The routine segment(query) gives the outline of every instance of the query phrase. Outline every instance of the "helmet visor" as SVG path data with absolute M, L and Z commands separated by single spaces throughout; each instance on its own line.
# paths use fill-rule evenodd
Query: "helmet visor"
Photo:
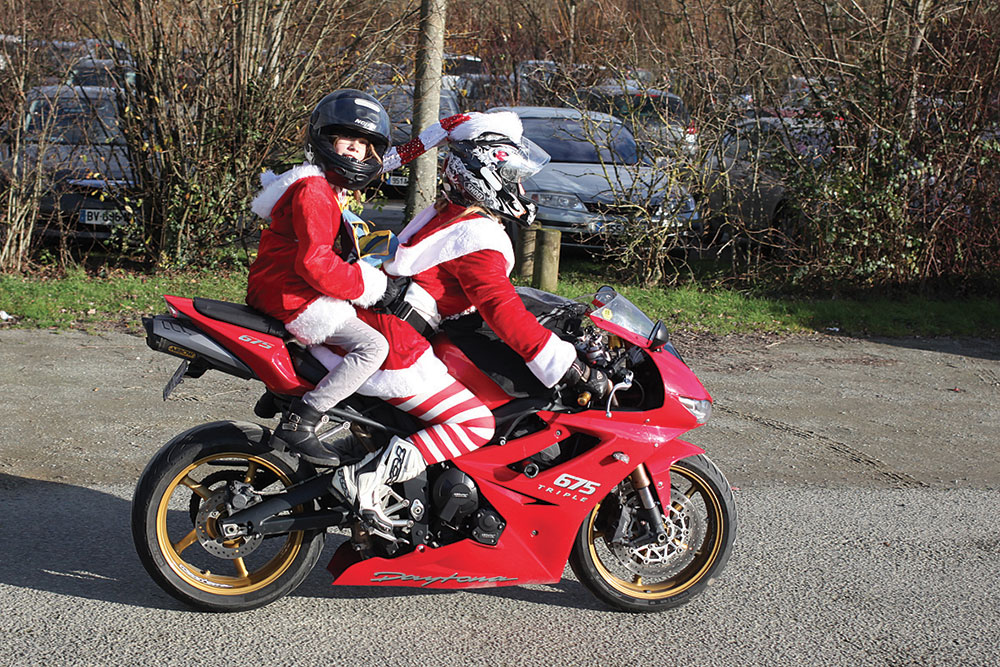
M 537 144 L 524 136 L 517 150 L 508 153 L 505 159 L 498 164 L 497 168 L 500 175 L 506 182 L 518 182 L 539 172 L 551 159 L 549 154 Z

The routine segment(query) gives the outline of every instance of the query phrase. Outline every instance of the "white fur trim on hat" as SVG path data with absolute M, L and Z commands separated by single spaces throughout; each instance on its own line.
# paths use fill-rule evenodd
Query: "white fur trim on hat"
M 469 119 L 452 129 L 449 134 L 449 141 L 464 141 L 474 139 L 485 133 L 494 133 L 502 135 L 520 145 L 523 134 L 523 127 L 520 118 L 512 110 L 487 113 L 469 113 Z
M 512 270 L 514 263 L 514 255 L 511 241 L 503 227 L 493 219 L 479 216 L 455 223 L 433 233 L 412 246 L 400 245 L 393 259 L 384 263 L 385 270 L 393 275 L 411 276 L 450 260 L 483 250 L 496 250 L 504 256 L 507 275 Z
M 453 383 L 454 379 L 448 373 L 447 367 L 435 356 L 432 349 L 428 348 L 418 358 L 414 364 L 404 369 L 379 370 L 372 374 L 357 390 L 359 394 L 385 399 L 406 397 L 429 392 L 440 391 Z M 310 346 L 313 356 L 330 371 L 342 362 L 344 358 L 323 345 Z
M 386 291 L 387 277 L 381 270 L 363 261 L 359 261 L 354 264 L 361 269 L 364 290 L 361 296 L 351 300 L 351 303 L 363 308 L 370 307 L 380 299 Z
M 290 170 L 279 175 L 269 170 L 260 175 L 262 190 L 255 196 L 251 204 L 251 211 L 263 219 L 270 219 L 274 207 L 290 186 L 299 180 L 307 177 L 318 176 L 324 177 L 323 171 L 319 167 L 309 164 L 305 164 L 294 167 Z
M 305 345 L 311 345 L 321 343 L 339 330 L 343 323 L 356 315 L 354 307 L 345 301 L 325 296 L 321 296 L 313 301 L 293 320 L 285 325 L 286 329 L 298 340 Z
M 527 362 L 528 367 L 539 380 L 547 387 L 554 387 L 565 374 L 577 356 L 576 348 L 570 343 L 562 340 L 551 332 L 548 341 L 534 358 Z

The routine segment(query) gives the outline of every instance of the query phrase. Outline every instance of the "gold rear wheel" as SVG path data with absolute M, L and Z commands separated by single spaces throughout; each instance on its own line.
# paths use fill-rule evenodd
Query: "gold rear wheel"
M 227 541 L 221 540 L 216 530 L 216 521 L 226 514 L 225 493 L 228 479 L 238 479 L 260 491 L 276 491 L 293 483 L 285 472 L 262 457 L 233 452 L 224 452 L 206 457 L 191 464 L 179 472 L 168 484 L 157 505 L 156 532 L 158 546 L 168 565 L 178 577 L 194 588 L 217 595 L 244 595 L 264 588 L 278 580 L 295 561 L 303 546 L 303 532 L 296 532 L 265 541 L 278 544 L 266 544 L 262 538 L 242 537 Z M 192 524 L 189 513 L 184 512 L 194 498 L 200 500 L 198 513 Z
M 224 540 L 217 523 L 230 513 L 234 488 L 249 496 L 278 492 L 311 474 L 298 459 L 276 452 L 259 443 L 265 436 L 261 428 L 222 422 L 195 428 L 168 443 L 146 467 L 133 499 L 133 536 L 140 559 L 158 585 L 176 598 L 199 608 L 215 611 L 236 611 L 259 607 L 283 596 L 299 585 L 317 561 L 323 544 L 324 531 L 297 531 L 266 537 L 256 534 Z M 290 511 L 294 514 L 305 510 L 300 506 Z

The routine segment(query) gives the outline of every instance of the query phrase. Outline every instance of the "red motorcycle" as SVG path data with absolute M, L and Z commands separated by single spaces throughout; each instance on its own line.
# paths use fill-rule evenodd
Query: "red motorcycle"
M 523 301 L 545 326 L 573 343 L 592 365 L 602 368 L 615 383 L 610 396 L 600 401 L 566 387 L 546 389 L 535 381 L 521 360 L 474 315 L 460 318 L 432 340 L 434 350 L 454 375 L 491 408 L 497 421 L 494 440 L 472 453 L 431 467 L 417 478 L 395 486 L 385 509 L 393 524 L 393 540 L 374 535 L 332 489 L 333 468 L 317 468 L 284 450 L 266 426 L 224 420 L 197 426 L 173 438 L 151 459 L 134 490 L 132 532 L 141 562 L 157 584 L 178 600 L 207 611 L 240 611 L 270 603 L 294 590 L 317 563 L 328 528 L 350 529 L 351 537 L 339 547 L 328 566 L 336 585 L 466 588 L 558 582 L 568 561 L 581 583 L 611 607 L 629 611 L 656 611 L 686 603 L 717 577 L 730 557 L 737 523 L 734 496 L 726 478 L 701 449 L 677 437 L 707 421 L 712 399 L 670 343 L 663 322 L 654 322 L 612 288 L 603 288 L 584 304 L 535 290 L 519 289 Z M 166 296 L 170 313 L 143 319 L 149 346 L 184 360 L 164 390 L 164 398 L 183 380 L 211 369 L 264 383 L 266 390 L 254 409 L 259 417 L 271 419 L 325 375 L 327 369 L 285 332 L 280 322 L 239 304 Z M 338 444 L 345 465 L 420 427 L 408 415 L 377 399 L 356 394 L 328 413 L 330 427 L 320 436 Z

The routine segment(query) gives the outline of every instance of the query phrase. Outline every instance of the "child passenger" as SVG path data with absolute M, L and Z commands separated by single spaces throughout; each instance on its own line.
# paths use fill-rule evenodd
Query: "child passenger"
M 386 111 L 375 98 L 356 89 L 342 89 L 325 96 L 310 114 L 305 149 L 306 163 L 281 174 L 265 173 L 261 178 L 263 187 L 252 202 L 252 211 L 271 223 L 261 236 L 257 258 L 249 269 L 247 304 L 282 321 L 288 332 L 304 345 L 326 344 L 342 352 L 344 361 L 331 370 L 313 389 L 294 401 L 275 431 L 275 436 L 306 460 L 317 465 L 339 466 L 339 455 L 316 437 L 315 430 L 326 411 L 353 393 L 381 365 L 388 353 L 386 337 L 357 318 L 354 306 L 370 307 L 391 296 L 384 273 L 363 261 L 358 261 L 355 234 L 341 212 L 351 193 L 362 189 L 380 175 L 382 158 L 389 144 L 390 124 Z

